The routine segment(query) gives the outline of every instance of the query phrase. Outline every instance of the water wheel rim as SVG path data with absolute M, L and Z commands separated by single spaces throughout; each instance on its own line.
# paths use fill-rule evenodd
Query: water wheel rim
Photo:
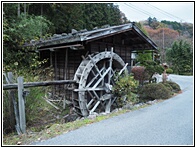
M 96 110 L 97 106 L 102 105 L 102 107 L 107 106 L 106 102 L 108 102 L 112 100 L 110 99 L 106 100 L 107 98 L 112 97 L 111 94 L 106 92 L 106 88 L 100 87 L 98 87 L 100 83 L 104 84 L 106 80 L 104 79 L 107 79 L 107 83 L 108 82 L 110 78 L 105 78 L 110 76 L 109 72 L 112 75 L 114 75 L 114 71 L 113 66 L 114 63 L 119 64 L 115 66 L 121 68 L 125 66 L 125 64 L 121 57 L 112 51 L 105 51 L 92 56 L 92 58 L 90 54 L 86 60 L 88 59 L 89 60 L 85 65 L 81 74 L 81 76 L 79 79 L 76 75 L 74 78 L 78 80 L 78 89 L 75 89 L 76 93 L 77 91 L 78 97 L 79 107 L 81 112 L 83 116 L 87 116 L 88 114 L 94 112 L 92 111 Z M 104 61 L 109 61 L 109 65 L 111 66 L 107 66 L 104 70 L 104 68 L 99 69 L 98 67 L 97 71 L 99 71 L 101 73 L 99 77 L 98 82 L 94 83 L 94 85 L 93 87 L 91 86 L 89 81 L 88 80 L 90 74 L 92 74 L 92 70 L 100 63 L 103 62 L 104 64 Z M 91 96 L 91 99 L 86 98 L 87 96 L 88 93 L 88 96 Z M 81 63 L 77 70 L 78 72 L 78 70 L 82 65 Z M 93 103 L 92 107 L 88 107 Z

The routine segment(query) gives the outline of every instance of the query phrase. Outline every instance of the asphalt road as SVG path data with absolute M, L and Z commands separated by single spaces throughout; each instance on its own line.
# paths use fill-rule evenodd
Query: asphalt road
M 67 133 L 45 141 L 33 144 L 37 145 L 92 145 L 106 145 L 104 146 L 113 145 L 119 145 L 117 146 L 126 145 L 151 145 L 149 146 L 156 145 L 192 145 L 194 144 L 193 137 L 194 139 L 193 126 L 193 76 L 184 76 L 170 75 L 169 79 L 178 83 L 181 87 L 183 91 L 182 93 L 176 96 L 164 101 L 153 105 L 148 107 L 133 111 L 96 123 L 91 124 L 73 131 Z

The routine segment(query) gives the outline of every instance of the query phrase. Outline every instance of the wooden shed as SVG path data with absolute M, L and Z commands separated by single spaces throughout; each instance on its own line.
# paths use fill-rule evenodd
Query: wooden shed
M 95 57 L 93 62 L 93 56 L 99 53 L 105 53 L 105 59 L 109 59 L 108 61 L 115 57 L 117 61 L 123 65 L 118 56 L 120 56 L 124 63 L 128 63 L 127 69 L 130 70 L 132 61 L 131 54 L 136 51 L 142 51 L 146 50 L 150 51 L 157 50 L 156 44 L 149 38 L 133 23 L 116 26 L 110 26 L 106 25 L 101 28 L 95 28 L 91 31 L 83 30 L 77 31 L 73 29 L 71 33 L 54 34 L 54 36 L 47 40 L 36 42 L 32 42 L 30 45 L 36 47 L 36 50 L 39 51 L 41 59 L 48 59 L 48 66 L 51 65 L 53 66 L 55 75 L 54 78 L 56 80 L 73 80 L 82 81 L 78 75 L 83 73 L 83 78 L 85 71 L 91 67 L 82 68 L 86 66 L 83 61 L 88 58 L 90 58 L 92 63 L 95 61 L 96 57 Z M 102 73 L 101 68 L 103 66 L 99 66 L 94 63 L 95 69 L 98 73 Z M 87 108 L 80 105 L 81 112 L 85 117 L 88 113 L 84 111 Z M 111 57 L 111 59 L 106 55 L 110 55 L 109 51 L 112 52 L 111 55 L 114 53 L 117 55 Z M 59 86 L 57 91 L 63 91 L 63 87 Z M 97 92 L 95 95 L 96 97 L 103 93 Z M 101 54 L 99 55 L 100 61 L 103 60 Z M 85 80 L 85 85 L 87 82 L 91 80 Z M 83 101 L 85 100 L 81 98 L 79 102 Z M 81 88 L 74 91 L 81 91 Z M 93 77 L 96 77 L 96 74 L 93 74 Z M 91 98 L 93 93 L 90 93 Z M 82 72 L 79 72 L 80 68 Z M 89 72 L 85 74 L 89 75 Z M 67 93 L 66 96 L 70 96 Z M 89 102 L 88 98 L 86 102 Z M 108 65 L 104 63 L 103 65 Z M 96 101 L 93 106 L 95 106 Z M 112 77 L 111 75 L 108 77 Z M 81 84 L 77 84 L 80 86 Z M 105 52 L 108 51 L 108 53 Z M 73 100 L 73 94 L 72 97 Z

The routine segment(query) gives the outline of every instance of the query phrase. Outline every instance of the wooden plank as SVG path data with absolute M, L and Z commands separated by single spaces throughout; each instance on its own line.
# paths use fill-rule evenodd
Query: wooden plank
M 54 58 L 55 62 L 54 64 L 55 66 L 55 80 L 57 80 L 57 52 L 55 52 L 55 60 Z
M 45 86 L 54 85 L 67 84 L 76 83 L 76 81 L 74 80 L 58 80 L 54 81 L 50 81 L 36 82 L 30 82 L 22 84 L 24 85 L 24 88 L 32 87 Z M 13 89 L 17 89 L 18 88 L 18 84 L 16 83 L 12 83 L 14 84 L 3 84 L 3 90 Z
M 64 76 L 65 81 L 67 78 L 68 64 L 68 50 L 66 50 L 65 59 L 65 65 L 64 70 L 65 68 Z

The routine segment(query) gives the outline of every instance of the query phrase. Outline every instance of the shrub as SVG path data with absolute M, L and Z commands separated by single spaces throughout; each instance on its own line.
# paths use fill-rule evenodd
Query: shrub
M 167 83 L 159 82 L 161 83 L 169 90 L 170 90 L 172 93 L 173 89 L 169 83 Z
M 148 80 L 150 80 L 155 73 L 162 74 L 164 70 L 163 66 L 162 66 L 156 62 L 152 60 L 149 60 L 145 61 L 141 63 L 145 68 L 145 72 L 147 72 L 149 76 Z
M 147 84 L 142 87 L 141 88 L 138 92 L 139 98 L 144 101 L 159 99 L 169 99 L 167 98 L 171 97 L 172 93 L 167 87 L 160 83 L 149 83 L 151 84 Z
M 142 86 L 144 83 L 144 81 L 148 80 L 148 82 L 155 82 L 157 81 L 153 79 L 152 76 L 156 73 L 160 74 L 163 73 L 164 70 L 163 67 L 156 62 L 151 60 L 145 60 L 147 61 L 142 61 L 141 64 L 143 66 L 137 66 L 132 68 L 131 72 L 134 74 L 134 78 L 137 80 L 139 80 L 139 82 Z
M 172 74 L 173 72 L 174 71 L 170 68 L 166 69 L 166 71 L 167 74 Z
M 145 67 L 143 66 L 134 66 L 131 71 L 134 75 L 134 79 L 139 81 L 139 84 L 144 84 L 142 83 L 146 80 L 148 80 L 149 76 L 145 71 Z
M 137 82 L 131 74 L 126 74 L 124 75 L 123 75 L 119 77 L 115 80 L 115 85 L 113 87 L 112 92 L 114 95 L 114 96 L 118 98 L 118 101 L 119 105 L 122 105 L 122 102 L 125 102 L 125 100 L 130 102 L 134 102 L 133 103 L 137 101 L 137 98 L 135 94 L 137 90 L 138 84 L 138 80 Z
M 165 81 L 167 82 L 163 83 L 166 87 L 168 85 L 172 88 L 172 92 L 176 92 L 175 93 L 180 91 L 181 90 L 180 86 L 176 83 L 171 81 Z

